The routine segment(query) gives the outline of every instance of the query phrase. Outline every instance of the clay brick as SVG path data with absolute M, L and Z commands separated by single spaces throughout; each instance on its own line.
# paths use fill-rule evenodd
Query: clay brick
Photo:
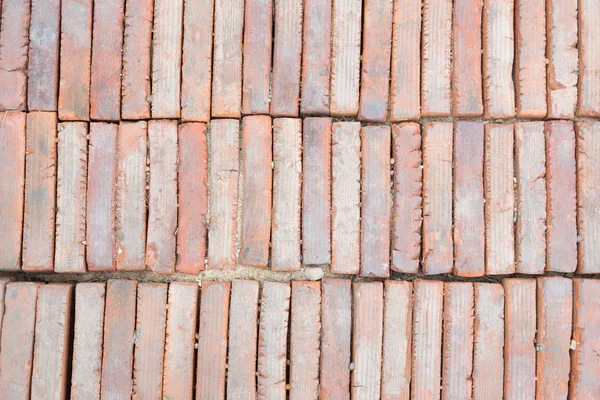
M 58 114 L 60 120 L 89 120 L 90 114 L 90 90 L 91 68 L 92 36 L 92 8 L 93 0 L 61 0 L 60 74 L 58 104 Z
M 256 399 L 256 373 L 258 310 L 259 282 L 238 280 L 232 282 L 230 306 L 229 333 L 227 384 L 227 399 L 238 400 L 246 399 L 251 400 Z
M 205 268 L 207 231 L 208 195 L 208 168 L 207 127 L 202 123 L 187 123 L 179 125 L 179 155 L 178 182 L 179 198 L 177 240 L 177 271 L 190 274 L 196 274 Z
M 163 381 L 163 398 L 170 399 L 193 399 L 194 373 L 195 347 L 197 329 L 198 285 L 194 282 L 172 282 L 169 286 L 167 319 Z
M 270 116 L 248 116 L 243 119 L 242 149 L 244 197 L 242 215 L 241 243 L 239 258 L 240 264 L 267 268 L 269 260 L 270 236 L 271 229 L 272 179 L 273 172 L 272 163 L 272 124 Z
M 481 73 L 482 57 L 482 45 L 481 36 L 483 0 L 456 0 L 454 7 L 453 32 L 453 71 L 452 75 L 454 100 L 453 107 L 453 116 L 470 117 L 481 116 L 483 111 L 482 77 Z
M 257 375 L 257 398 L 286 398 L 286 364 L 287 344 L 288 324 L 290 303 L 290 287 L 289 283 L 273 282 L 263 282 L 260 306 L 260 316 L 258 346 Z
M 570 356 L 570 351 L 572 328 L 573 289 L 571 280 L 563 277 L 546 277 L 537 279 L 537 313 L 538 317 L 536 342 L 537 358 L 536 378 L 537 376 L 536 398 L 567 398 L 569 386 Z
M 349 367 L 351 358 L 352 306 L 351 281 L 346 279 L 333 279 L 327 278 L 322 280 L 322 305 L 321 312 L 322 326 L 321 330 L 320 373 L 320 399 L 324 400 L 335 399 L 350 399 L 350 371 Z
M 453 127 L 451 123 L 425 123 L 423 129 L 423 141 L 422 145 L 423 159 L 423 241 L 422 260 L 424 273 L 430 274 L 451 273 L 453 266 L 452 217 L 452 165 L 453 143 Z
M 106 0 L 101 2 L 94 2 L 92 55 L 91 70 L 90 103 L 90 117 L 95 120 L 116 121 L 120 119 L 122 58 L 124 19 L 124 0 Z
M 88 163 L 86 245 L 88 270 L 93 271 L 115 271 L 116 242 L 115 235 L 115 212 L 117 144 L 118 125 L 105 123 L 90 123 L 90 131 Z
M 11 282 L 11 278 L 0 278 L 0 331 L 1 333 L 2 322 L 3 316 L 4 318 L 5 304 L 5 296 L 6 288 L 7 284 Z
M 484 131 L 483 122 L 455 122 L 454 127 L 455 131 L 454 180 L 454 227 L 453 234 L 455 254 L 454 259 L 454 274 L 461 276 L 482 276 L 485 272 L 484 194 L 483 185 Z
M 27 81 L 28 85 L 27 92 L 27 102 L 28 110 L 57 111 L 57 99 L 59 60 L 60 20 L 60 0 L 31 0 L 31 13 L 29 37 L 29 49 Z
M 64 273 L 83 273 L 87 271 L 86 264 L 86 217 L 87 197 L 88 125 L 84 122 L 66 122 L 58 124 L 58 155 L 56 201 L 56 221 L 54 266 L 55 272 Z
M 209 239 L 208 254 L 208 268 L 215 269 L 236 269 L 236 248 L 238 201 L 239 151 L 239 122 L 235 120 L 213 120 L 211 124 L 211 140 L 210 156 L 211 162 L 210 183 L 211 198 L 220 200 L 210 202 L 210 225 L 208 235 Z
M 195 121 L 208 122 L 210 119 L 211 97 L 212 51 L 213 18 L 214 8 L 213 0 L 185 0 L 184 7 L 183 47 L 182 66 L 182 79 L 181 118 L 185 121 Z
M 510 274 L 515 272 L 514 237 L 514 168 L 513 157 L 514 129 L 512 125 L 485 124 L 485 131 L 484 171 L 485 217 L 486 274 L 494 275 L 501 274 Z
M 546 258 L 546 164 L 544 129 L 543 122 L 525 122 L 515 124 L 515 153 L 516 195 L 517 211 L 515 247 L 516 255 L 516 271 L 520 273 L 535 274 L 542 274 L 545 268 Z
M 331 187 L 331 272 L 336 273 L 357 274 L 360 269 L 360 193 L 361 160 L 360 151 L 361 144 L 360 133 L 360 122 L 335 122 L 332 127 L 331 170 L 332 168 Z
M 600 74 L 600 54 L 598 51 L 598 37 L 600 34 L 600 17 L 597 11 L 600 6 L 599 0 L 582 0 L 578 2 L 578 23 L 579 35 L 577 44 L 579 52 L 578 100 L 577 115 L 584 117 L 600 117 L 600 84 L 597 78 Z
M 2 11 L 0 39 L 0 110 L 26 110 L 28 50 L 30 22 L 31 0 L 5 0 L 2 4 Z
M 213 67 L 212 96 L 212 116 L 216 118 L 239 118 L 241 114 L 242 78 L 242 49 L 244 14 L 244 0 L 215 0 Z
M 576 183 L 575 137 L 572 121 L 550 121 L 545 123 L 546 145 L 546 161 L 547 207 L 547 262 L 546 271 L 574 272 L 577 266 L 577 241 L 578 241 L 576 220 L 577 216 Z
M 464 399 L 471 398 L 472 392 L 473 353 L 474 341 L 474 288 L 472 283 L 462 282 L 444 282 L 443 353 L 442 394 L 445 399 Z
M 44 112 L 32 112 L 27 115 L 25 175 L 25 184 L 22 263 L 24 271 L 49 272 L 53 271 L 54 263 L 55 210 L 56 202 L 56 152 L 57 124 L 56 113 Z
M 514 51 L 514 22 L 513 13 L 515 0 L 489 0 L 484 3 L 483 14 L 483 51 L 484 119 L 510 118 L 515 116 L 515 95 L 513 77 Z
M 225 397 L 225 381 L 227 358 L 228 316 L 229 311 L 230 289 L 231 284 L 227 282 L 205 282 L 203 285 L 199 318 L 198 361 L 196 385 L 196 399 L 200 400 L 209 399 L 221 399 Z
M 353 312 L 354 310 L 352 345 L 352 361 L 354 365 L 351 375 L 351 392 L 352 398 L 361 399 L 371 399 L 378 398 L 380 394 L 383 333 L 383 284 L 379 282 L 354 282 L 353 287 Z
M 359 108 L 359 94 L 361 55 L 362 21 L 362 0 L 333 0 L 331 44 L 332 49 L 331 60 L 330 105 L 330 112 L 332 116 L 356 116 Z
M 477 399 L 482 398 L 493 400 L 501 400 L 503 395 L 503 387 L 504 361 L 503 357 L 504 337 L 504 290 L 500 284 L 474 283 L 475 306 L 473 364 L 473 398 Z
M 138 284 L 137 297 L 137 304 L 134 349 L 133 380 L 133 394 L 142 399 L 160 399 L 162 395 L 163 371 L 163 359 L 165 347 L 165 335 L 167 312 L 167 293 L 168 285 L 163 283 L 151 283 L 147 282 Z
M 273 203 L 271 241 L 272 240 L 271 269 L 275 271 L 292 271 L 300 269 L 300 222 L 301 200 L 302 162 L 302 121 L 298 119 L 283 119 L 273 119 L 273 159 L 274 163 L 273 182 Z
M 14 282 L 6 285 L 6 291 L 4 303 L 5 311 L 3 321 L 3 326 L 11 329 L 4 329 L 1 336 L 0 371 L 0 389 L 3 399 L 9 400 L 26 399 L 30 397 L 31 378 L 33 359 L 34 337 L 36 314 L 36 306 L 39 284 L 28 282 Z
M 153 23 L 152 25 L 154 8 L 152 0 L 126 0 L 124 41 L 123 46 L 122 89 L 122 102 L 121 111 L 122 119 L 145 119 L 150 117 L 150 84 L 151 80 L 150 73 L 150 60 Z
M 384 313 L 383 348 L 382 379 L 382 389 L 381 396 L 382 400 L 393 399 L 401 399 L 408 400 L 410 396 L 410 389 L 412 356 L 412 312 L 413 308 L 412 291 L 412 283 L 408 282 L 385 280 Z
M 137 280 L 107 280 L 104 331 L 101 388 L 101 399 L 130 398 L 133 390 L 132 373 L 134 334 L 136 315 L 136 292 Z
M 535 398 L 536 378 L 536 352 L 535 343 L 536 321 L 536 284 L 534 279 L 504 279 L 502 283 L 505 291 L 505 335 L 504 354 L 505 360 L 504 383 L 505 399 Z
M 69 284 L 54 283 L 41 286 L 38 291 L 35 334 L 34 355 L 31 388 L 31 399 L 66 399 L 68 391 L 67 382 L 68 378 L 68 371 L 70 360 L 71 314 L 73 298 L 73 285 Z
M 417 280 L 413 282 L 414 296 L 412 351 L 412 399 L 419 399 L 425 398 L 432 399 L 440 399 L 440 393 L 442 350 L 442 315 L 444 282 Z
M 577 99 L 578 65 L 578 51 L 577 47 L 578 37 L 578 23 L 577 16 L 578 0 L 546 0 L 547 22 L 546 28 L 547 38 L 546 58 L 548 58 L 547 73 L 548 118 L 573 118 Z
M 409 120 L 417 120 L 420 116 L 420 77 L 421 25 L 421 1 L 415 0 L 406 0 L 399 2 L 394 2 L 394 11 L 392 31 L 392 44 L 391 61 L 390 120 L 394 121 Z
M 147 125 L 145 121 L 120 123 L 118 136 L 117 155 L 116 222 L 117 270 L 145 270 L 146 220 L 147 216 L 146 211 Z
M 26 113 L 4 113 L 3 122 L 0 126 L 0 157 L 2 161 L 0 169 L 0 218 L 5 234 L 0 241 L 0 271 L 15 271 L 21 269 L 21 244 L 23 224 L 23 197 L 25 182 L 26 132 Z
M 172 120 L 164 120 L 162 121 L 150 121 L 148 126 L 150 165 L 150 175 L 148 217 L 148 226 L 146 248 L 146 266 L 155 272 L 164 273 L 174 273 L 176 258 L 177 200 L 177 122 Z
M 545 9 L 546 5 L 544 1 L 526 0 L 515 0 L 515 56 L 515 80 L 516 102 L 516 114 L 518 118 L 542 118 L 547 115 L 546 72 L 546 18 Z
M 71 385 L 71 399 L 76 400 L 87 399 L 96 400 L 100 399 L 100 393 L 102 362 L 103 334 L 106 288 L 104 283 L 78 283 L 75 290 L 75 305 L 73 351 Z
M 274 27 L 274 43 L 271 92 L 272 96 L 270 111 L 272 116 L 279 116 L 294 117 L 298 116 L 298 105 L 300 89 L 301 60 L 303 32 L 302 24 L 303 4 L 302 0 L 274 0 L 274 12 L 276 17 Z
M 421 64 L 421 114 L 428 117 L 441 116 L 449 116 L 451 109 L 450 105 L 451 101 L 450 83 L 451 79 L 451 68 L 452 0 L 424 0 L 423 5 L 423 22 Z

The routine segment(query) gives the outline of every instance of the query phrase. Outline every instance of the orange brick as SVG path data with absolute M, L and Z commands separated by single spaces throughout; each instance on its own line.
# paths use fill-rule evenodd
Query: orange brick
M 600 117 L 600 84 L 597 78 L 600 74 L 600 56 L 598 52 L 598 37 L 600 34 L 600 17 L 597 11 L 600 6 L 599 0 L 582 0 L 578 2 L 578 31 L 579 35 L 578 40 L 579 57 L 578 98 L 577 115 L 584 117 Z
M 88 180 L 86 238 L 87 262 L 89 271 L 115 271 L 116 242 L 115 233 L 116 156 L 118 125 L 105 123 L 90 123 L 90 133 L 88 163 Z
M 0 157 L 2 161 L 0 169 L 0 210 L 0 218 L 5 234 L 0 241 L 0 271 L 15 271 L 21 269 L 21 244 L 23 224 L 23 197 L 25 181 L 26 135 L 26 113 L 5 113 L 2 124 L 0 124 Z
M 423 272 L 427 274 L 433 274 L 448 273 L 452 271 L 453 263 L 452 220 L 452 178 L 453 128 L 451 123 L 425 123 L 423 130 L 423 216 L 423 248 L 422 252 Z
M 271 227 L 272 183 L 272 124 L 270 116 L 248 116 L 243 118 L 243 139 L 242 146 L 244 202 L 243 201 L 241 240 L 239 259 L 240 264 L 267 268 L 269 260 L 270 237 Z
M 116 121 L 120 120 L 121 92 L 122 56 L 124 19 L 124 0 L 106 0 L 101 2 L 94 2 L 92 55 L 91 70 L 90 104 L 90 115 L 92 119 L 99 120 Z
M 60 76 L 58 102 L 58 115 L 60 120 L 89 120 L 90 114 L 90 93 L 92 38 L 92 8 L 93 0 L 61 0 Z
M 563 277 L 545 277 L 537 279 L 537 313 L 538 317 L 536 343 L 537 354 L 536 375 L 537 379 L 536 398 L 567 398 L 569 386 L 570 354 L 572 327 L 573 289 L 571 280 Z
M 56 152 L 57 124 L 56 113 L 44 112 L 32 112 L 27 115 L 27 124 L 25 172 L 25 184 L 22 263 L 24 271 L 51 272 L 54 268 L 54 247 L 56 192 Z
M 569 121 L 550 121 L 545 123 L 546 143 L 546 164 L 547 202 L 547 262 L 546 271 L 574 272 L 577 266 L 577 226 L 576 222 L 577 214 L 576 185 L 575 134 L 573 128 L 573 123 Z
M 179 199 L 177 241 L 177 263 L 176 268 L 178 272 L 196 274 L 205 268 L 206 252 L 208 202 L 208 168 L 207 129 L 206 125 L 202 123 L 187 123 L 179 125 L 179 152 L 178 179 Z
M 420 77 L 421 25 L 421 1 L 415 0 L 394 2 L 394 11 L 392 33 L 390 111 L 390 121 L 415 120 L 420 117 Z
M 485 209 L 485 218 L 486 274 L 494 275 L 499 274 L 510 274 L 515 272 L 514 237 L 514 172 L 513 159 L 514 130 L 512 125 L 504 125 L 486 124 L 485 130 L 484 174 Z
M 483 0 L 456 0 L 454 7 L 453 34 L 453 72 L 452 76 L 454 101 L 453 106 L 453 116 L 468 117 L 481 116 L 483 112 L 482 75 L 481 76 L 482 52 L 481 32 Z

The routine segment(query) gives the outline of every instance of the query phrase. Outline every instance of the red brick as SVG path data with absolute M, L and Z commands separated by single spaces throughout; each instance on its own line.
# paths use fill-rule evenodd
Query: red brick
M 105 296 L 106 289 L 104 283 L 78 283 L 75 290 L 75 304 L 73 352 L 71 384 L 71 399 L 75 400 L 88 399 L 100 399 L 100 391 L 101 379 Z
M 146 219 L 147 217 L 146 210 L 147 124 L 144 120 L 137 122 L 121 122 L 119 127 L 117 151 L 116 223 L 117 270 L 145 270 Z
M 352 321 L 352 304 L 351 281 L 346 279 L 333 279 L 327 278 L 322 281 L 322 305 L 321 312 L 322 326 L 321 331 L 320 372 L 320 399 L 324 400 L 343 399 L 350 399 L 350 372 Z
M 60 74 L 58 104 L 58 114 L 60 120 L 89 120 L 90 114 L 90 92 L 92 37 L 92 8 L 93 0 L 61 0 Z
M 504 354 L 505 360 L 504 383 L 504 391 L 506 399 L 527 398 L 535 398 L 536 376 L 536 354 L 535 341 L 536 319 L 536 284 L 534 279 L 503 279 L 503 285 L 506 297 L 505 306 L 505 335 Z
M 134 344 L 133 385 L 133 392 L 135 396 L 144 399 L 160 399 L 162 395 L 163 371 L 163 358 L 165 347 L 165 335 L 167 312 L 167 284 L 161 283 L 139 283 L 137 293 L 137 301 L 136 322 Z
M 382 391 L 381 396 L 382 400 L 393 399 L 401 399 L 408 400 L 410 396 L 410 389 L 412 358 L 412 312 L 413 308 L 412 293 L 412 283 L 399 281 L 385 280 L 384 310 L 383 351 L 382 374 Z
M 485 257 L 484 206 L 483 173 L 484 143 L 484 125 L 479 122 L 468 122 L 456 122 L 454 126 L 455 130 L 454 181 L 454 227 L 453 234 L 455 252 L 454 261 L 454 274 L 461 276 L 482 276 L 485 272 Z
M 514 6 L 514 0 L 489 0 L 484 4 L 483 13 L 483 73 L 484 119 L 510 118 L 515 116 L 515 95 L 513 77 L 514 51 L 514 20 L 513 16 Z
M 123 48 L 122 95 L 122 105 L 121 109 L 122 119 L 144 119 L 150 117 L 150 59 L 153 24 L 152 26 L 154 8 L 152 0 L 126 0 L 125 25 Z
M 357 274 L 360 269 L 360 188 L 361 165 L 360 150 L 361 145 L 360 132 L 360 122 L 334 122 L 332 128 L 331 167 L 332 171 L 331 188 L 331 272 L 337 273 Z
M 182 66 L 182 79 L 181 118 L 185 121 L 195 121 L 208 122 L 210 118 L 211 98 L 212 48 L 213 21 L 214 7 L 213 0 L 185 0 L 184 7 L 183 47 Z
M 451 68 L 452 0 L 424 0 L 423 5 L 423 22 L 421 62 L 421 114 L 428 117 L 441 116 L 449 116 L 451 109 L 450 105 L 451 101 L 450 83 L 451 79 Z
M 27 94 L 27 102 L 28 110 L 57 111 L 57 98 L 59 58 L 60 24 L 60 0 L 31 0 L 31 13 L 29 37 L 29 51 L 27 81 L 28 85 Z
M 232 287 L 230 304 L 229 335 L 227 383 L 227 390 L 228 398 L 235 399 L 256 399 L 256 374 L 258 305 L 259 282 L 238 280 L 232 282 Z
M 162 121 L 150 121 L 148 126 L 150 165 L 150 173 L 148 217 L 148 233 L 146 245 L 146 266 L 155 272 L 164 273 L 171 273 L 175 271 L 176 253 L 177 204 L 177 122 L 172 120 L 164 120 Z
M 84 122 L 64 122 L 58 124 L 58 164 L 57 168 L 55 249 L 54 262 L 55 272 L 66 273 L 83 273 L 87 271 L 86 264 L 86 217 L 87 195 L 88 125 Z
M 179 149 L 178 182 L 179 198 L 177 240 L 177 271 L 190 274 L 196 274 L 205 268 L 206 252 L 207 226 L 208 200 L 208 168 L 207 127 L 202 123 L 186 123 L 179 125 Z
M 274 43 L 271 90 L 272 95 L 270 111 L 272 116 L 279 116 L 294 117 L 298 116 L 298 105 L 300 89 L 301 60 L 302 46 L 302 20 L 303 4 L 301 0 L 274 0 L 274 11 L 275 15 L 274 34 Z
M 482 77 L 481 73 L 482 57 L 482 45 L 481 36 L 483 0 L 456 0 L 454 7 L 453 34 L 453 72 L 452 76 L 454 101 L 453 106 L 453 116 L 468 117 L 482 116 L 483 110 Z
M 485 129 L 484 177 L 485 206 L 486 274 L 494 275 L 501 274 L 515 273 L 514 236 L 514 164 L 513 160 L 514 130 L 513 125 L 506 125 L 486 124 Z
M 302 164 L 302 121 L 298 119 L 283 119 L 273 119 L 273 159 L 274 163 L 273 182 L 273 202 L 271 238 L 272 242 L 271 267 L 273 271 L 292 271 L 300 269 L 300 228 Z
M 462 282 L 444 282 L 443 352 L 442 393 L 444 398 L 466 399 L 471 398 L 472 392 L 473 355 L 474 339 L 474 288 L 472 283 Z
M 391 71 L 390 110 L 390 117 L 391 121 L 414 120 L 420 118 L 420 72 L 421 66 L 420 62 L 421 40 L 421 1 L 414 0 L 399 2 L 394 2 L 394 11 L 392 31 Z
M 0 317 L 0 330 L 1 333 L 2 322 L 3 316 L 4 318 L 5 304 L 5 296 L 6 288 L 7 284 L 11 282 L 11 278 L 0 278 Z
M 576 220 L 577 216 L 576 181 L 575 136 L 572 121 L 550 121 L 545 123 L 546 143 L 546 162 L 547 206 L 547 262 L 546 271 L 574 272 L 577 266 L 577 241 L 578 241 Z
M 122 58 L 124 19 L 124 0 L 106 0 L 101 2 L 94 2 L 93 25 L 92 60 L 91 64 L 90 117 L 96 120 L 116 121 L 120 119 Z
M 7 271 L 15 271 L 21 269 L 21 244 L 23 224 L 23 197 L 25 181 L 26 127 L 26 113 L 4 113 L 3 122 L 0 126 L 0 158 L 2 162 L 0 169 L 0 210 L 0 218 L 5 234 L 0 241 L 0 270 Z
M 451 123 L 425 123 L 423 130 L 423 215 L 423 248 L 422 252 L 423 272 L 429 274 L 451 273 L 453 265 L 452 219 L 452 175 L 453 127 Z
M 242 215 L 241 244 L 239 259 L 240 264 L 259 267 L 267 267 L 269 260 L 270 237 L 271 227 L 272 183 L 273 170 L 272 165 L 272 124 L 270 116 L 248 116 L 243 118 L 243 140 L 242 145 L 243 179 L 244 197 Z
M 536 342 L 537 356 L 537 363 L 536 376 L 537 380 L 536 393 L 536 398 L 567 398 L 569 386 L 570 354 L 572 327 L 573 289 L 571 280 L 566 278 L 558 277 L 537 278 L 537 313 L 538 317 Z
M 600 74 L 600 54 L 598 51 L 598 37 L 600 34 L 600 17 L 597 11 L 600 6 L 599 0 L 582 0 L 578 2 L 578 31 L 579 35 L 578 39 L 579 59 L 578 96 L 577 115 L 584 117 L 600 117 L 600 84 L 597 78 Z
M 90 123 L 90 132 L 88 166 L 87 220 L 86 226 L 87 262 L 89 271 L 115 271 L 116 242 L 115 237 L 115 212 L 117 145 L 118 125 L 105 123 Z
M 0 39 L 0 110 L 26 110 L 28 51 L 31 5 L 31 0 L 5 0 L 2 4 L 2 13 Z
M 6 293 L 4 297 L 4 305 L 5 309 L 3 321 L 3 326 L 11 329 L 4 329 L 1 336 L 0 371 L 0 389 L 3 399 L 8 400 L 26 399 L 30 397 L 31 377 L 33 360 L 34 338 L 36 311 L 36 306 L 39 284 L 27 282 L 14 282 L 6 285 Z
M 54 283 L 41 286 L 38 291 L 33 365 L 31 388 L 31 399 L 66 399 L 68 391 L 67 383 L 70 360 L 71 314 L 73 299 L 73 286 L 69 284 Z
M 32 112 L 27 115 L 27 123 L 25 173 L 25 185 L 22 257 L 23 271 L 49 272 L 54 270 L 54 247 L 56 192 L 56 152 L 57 124 L 56 113 L 42 112 Z
M 132 374 L 134 334 L 136 315 L 136 291 L 137 281 L 131 280 L 109 280 L 107 284 L 104 329 L 101 387 L 101 398 L 106 399 L 115 398 L 130 398 L 133 390 Z
M 202 289 L 202 294 L 199 318 L 198 361 L 196 385 L 196 399 L 200 400 L 207 399 L 220 399 L 225 397 L 225 381 L 227 358 L 228 316 L 229 311 L 230 289 L 231 284 L 227 282 L 204 282 Z
M 163 381 L 163 398 L 170 398 L 193 399 L 195 347 L 197 328 L 198 286 L 196 282 L 172 282 L 169 286 L 167 320 Z
M 290 287 L 289 283 L 273 282 L 263 282 L 260 306 L 260 316 L 258 346 L 257 375 L 257 398 L 286 398 L 286 363 L 290 292 Z

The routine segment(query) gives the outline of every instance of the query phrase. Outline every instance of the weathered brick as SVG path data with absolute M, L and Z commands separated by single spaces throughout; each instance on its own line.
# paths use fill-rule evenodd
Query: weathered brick
M 11 282 L 11 278 L 0 278 L 0 314 L 3 318 L 4 317 L 5 305 L 5 298 L 6 288 L 7 284 Z M 2 325 L 2 321 L 0 319 L 0 333 L 1 331 Z
M 597 77 L 600 76 L 600 53 L 598 50 L 600 31 L 600 17 L 597 11 L 600 7 L 598 0 L 582 0 L 578 2 L 578 31 L 579 35 L 577 43 L 579 54 L 578 97 L 577 115 L 584 117 L 600 117 L 600 84 Z
M 31 6 L 31 0 L 5 0 L 2 4 L 2 12 L 0 38 L 0 110 L 26 110 L 28 52 Z

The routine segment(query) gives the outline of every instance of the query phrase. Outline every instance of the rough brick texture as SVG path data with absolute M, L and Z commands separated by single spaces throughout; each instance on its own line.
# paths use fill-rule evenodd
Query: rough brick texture
M 598 39 L 600 35 L 600 17 L 597 11 L 600 7 L 598 0 L 580 0 L 578 3 L 578 30 L 579 36 L 578 40 L 579 58 L 578 99 L 577 116 L 600 118 L 600 82 L 597 81 L 600 74 L 600 51 L 598 51 Z

